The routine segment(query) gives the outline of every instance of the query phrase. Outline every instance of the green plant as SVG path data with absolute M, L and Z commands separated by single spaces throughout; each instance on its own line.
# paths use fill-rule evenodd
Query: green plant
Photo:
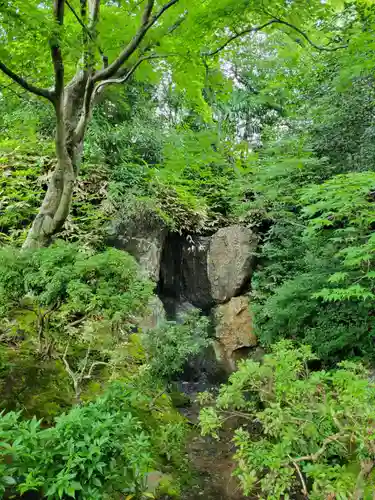
M 143 342 L 148 358 L 147 362 L 152 373 L 165 378 L 169 378 L 182 370 L 184 365 L 190 356 L 196 355 L 205 347 L 209 344 L 208 333 L 208 318 L 200 315 L 199 311 L 194 311 L 183 316 L 182 322 L 170 321 L 163 324 L 159 327 L 148 331 L 147 333 L 143 334 Z
M 21 420 L 20 414 L 11 412 L 0 416 L 0 469 L 1 473 L 0 492 L 7 490 L 22 493 L 33 491 L 40 492 L 45 498 L 53 499 L 70 497 L 89 500 L 110 498 L 121 493 L 130 498 L 143 498 L 143 493 L 152 498 L 152 494 L 147 494 L 147 478 L 149 473 L 156 470 L 170 472 L 171 466 L 180 467 L 174 460 L 176 450 L 181 451 L 185 436 L 183 419 L 173 411 L 166 396 L 155 395 L 156 389 L 146 385 L 140 381 L 130 380 L 125 383 L 113 383 L 102 397 L 84 406 L 76 407 L 57 418 L 54 426 L 43 430 L 39 420 Z
M 341 268 L 327 278 L 329 285 L 315 295 L 329 301 L 335 301 L 355 299 L 364 300 L 370 300 L 374 298 L 375 274 L 372 270 L 375 262 L 375 237 L 373 231 L 375 217 L 373 193 L 375 188 L 375 172 L 367 171 L 336 176 L 320 185 L 313 185 L 303 190 L 301 201 L 303 205 L 302 212 L 308 221 L 305 236 L 308 244 L 324 241 L 326 246 L 331 245 L 333 253 L 332 260 L 336 258 L 341 261 Z
M 58 242 L 51 246 L 33 251 L 17 251 L 8 248 L 1 250 L 0 287 L 1 306 L 0 313 L 4 321 L 2 340 L 10 345 L 19 330 L 25 327 L 20 340 L 15 342 L 21 349 L 23 344 L 43 361 L 58 357 L 65 367 L 74 387 L 77 399 L 79 399 L 84 381 L 90 380 L 100 368 L 104 367 L 111 373 L 128 358 L 126 344 L 130 332 L 142 315 L 152 294 L 152 283 L 140 277 L 138 266 L 133 258 L 127 253 L 112 249 L 96 254 L 75 244 Z M 28 323 L 23 325 L 25 314 L 28 314 Z
M 273 346 L 271 353 L 265 356 L 262 363 L 246 360 L 240 363 L 238 372 L 232 374 L 227 385 L 223 385 L 213 406 L 202 409 L 200 417 L 203 434 L 212 434 L 218 436 L 217 431 L 228 418 L 236 418 L 240 423 L 234 433 L 234 442 L 237 449 L 234 457 L 237 463 L 235 474 L 239 477 L 245 494 L 261 490 L 263 497 L 268 499 L 293 498 L 300 490 L 305 497 L 318 500 L 322 498 L 370 498 L 375 484 L 374 468 L 375 464 L 375 385 L 368 372 L 362 365 L 347 361 L 342 362 L 335 371 L 309 371 L 309 363 L 316 359 L 308 346 L 294 347 L 290 341 L 284 340 Z

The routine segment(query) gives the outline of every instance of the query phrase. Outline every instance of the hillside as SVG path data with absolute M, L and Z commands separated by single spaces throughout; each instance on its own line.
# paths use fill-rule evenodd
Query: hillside
M 374 51 L 375 7 L 367 0 L 246 2 L 229 0 L 200 2 L 193 0 L 108 2 L 97 0 L 55 0 L 52 5 L 13 1 L 0 3 L 0 318 L 0 494 L 4 498 L 146 499 L 162 498 L 239 500 L 245 498 L 371 499 L 375 485 L 375 389 L 373 375 L 375 360 L 375 131 Z

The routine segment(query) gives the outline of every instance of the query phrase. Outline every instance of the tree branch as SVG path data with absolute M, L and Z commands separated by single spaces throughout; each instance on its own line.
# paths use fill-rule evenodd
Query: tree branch
M 148 0 L 142 16 L 142 25 L 146 25 L 148 22 L 150 18 L 154 4 L 154 0 Z
M 346 438 L 345 439 L 350 437 L 350 435 L 340 432 L 333 435 L 327 437 L 323 442 L 321 448 L 320 448 L 314 453 L 310 455 L 303 456 L 291 459 L 292 463 L 297 463 L 303 461 L 316 461 L 325 451 L 327 447 L 330 443 L 334 441 L 339 441 L 337 440 Z
M 110 363 L 98 361 L 96 361 L 92 363 L 91 366 L 87 375 L 83 376 L 83 379 L 89 379 L 92 377 L 92 373 L 93 369 L 97 366 L 108 366 Z
M 101 0 L 88 0 L 89 13 L 88 14 L 88 24 L 89 36 L 93 43 L 93 50 L 96 46 L 100 54 L 103 64 L 103 68 L 106 68 L 108 65 L 108 57 L 105 55 L 103 50 L 98 42 L 97 23 L 98 25 L 100 10 L 100 6 Z M 95 57 L 94 50 L 90 51 L 91 63 L 91 68 L 94 69 Z
M 83 102 L 81 114 L 77 125 L 74 131 L 74 138 L 77 143 L 81 142 L 83 139 L 88 122 L 91 116 L 92 106 L 94 95 L 95 88 L 94 87 L 94 83 L 91 77 L 89 77 L 86 84 Z
M 28 91 L 38 96 L 43 97 L 47 99 L 52 102 L 53 100 L 53 94 L 50 90 L 38 87 L 31 84 L 19 75 L 17 74 L 0 61 L 0 70 L 15 82 L 27 91 Z
M 276 19 L 272 19 L 262 25 L 255 27 L 248 28 L 242 31 L 235 34 L 226 41 L 223 44 L 213 51 L 203 54 L 206 56 L 210 56 L 210 57 L 215 55 L 221 51 L 228 45 L 233 41 L 237 39 L 246 34 L 255 33 L 262 30 L 270 25 L 277 23 Z
M 300 480 L 302 487 L 302 492 L 305 497 L 308 498 L 308 492 L 305 481 L 302 474 L 300 469 L 298 465 L 295 461 L 292 460 L 293 465 L 295 468 Z
M 296 26 L 286 21 L 284 21 L 280 19 L 276 19 L 276 22 L 280 24 L 284 25 L 294 30 L 300 34 L 312 47 L 320 51 L 325 51 L 332 52 L 343 49 L 348 47 L 348 45 L 347 44 L 343 45 L 339 45 L 335 47 L 321 46 L 316 44 L 310 39 L 306 33 Z
M 67 355 L 70 345 L 70 340 L 69 340 L 66 346 L 63 357 L 62 358 L 63 361 L 67 372 L 72 379 L 74 384 L 76 384 L 76 378 L 75 374 L 72 370 L 67 359 Z
M 87 19 L 87 0 L 81 0 L 81 18 L 77 13 L 69 0 L 64 1 L 82 28 L 83 36 L 83 44 L 86 49 L 84 55 L 86 69 L 89 65 L 93 66 L 94 60 L 93 62 L 94 57 L 93 50 L 88 50 L 88 39 L 90 39 L 92 43 L 98 50 L 102 59 L 104 68 L 107 66 L 108 59 L 105 55 L 101 47 L 97 42 L 96 26 L 99 18 L 100 4 L 100 0 L 89 0 L 88 11 L 88 22 L 86 25 Z M 90 56 L 92 60 L 90 61 Z
M 91 30 L 96 24 L 98 22 L 100 9 L 100 4 L 101 0 L 89 0 L 89 30 Z
M 308 35 L 299 28 L 288 22 L 280 19 L 275 18 L 259 26 L 247 28 L 240 32 L 236 33 L 215 50 L 203 55 L 212 57 L 221 51 L 228 45 L 233 41 L 247 34 L 256 33 L 262 30 L 271 25 L 275 24 L 279 24 L 284 25 L 294 30 L 302 36 L 311 46 L 320 51 L 330 51 L 328 52 L 336 51 L 343 48 L 347 48 L 347 45 L 332 47 L 320 46 L 314 43 L 308 36 Z
M 54 0 L 54 15 L 56 23 L 57 23 L 56 32 L 54 33 L 50 42 L 51 52 L 51 56 L 53 64 L 55 76 L 55 99 L 60 100 L 63 93 L 64 85 L 64 67 L 60 43 L 60 28 L 62 27 L 64 20 L 64 0 Z
M 141 63 L 147 60 L 162 58 L 168 57 L 168 55 L 158 55 L 154 55 L 146 56 L 140 58 L 125 75 L 117 78 L 114 78 L 102 81 L 96 86 L 92 98 L 93 100 L 95 97 L 104 86 L 111 84 L 121 84 L 126 82 L 134 73 Z
M 79 374 L 79 379 L 82 379 L 87 366 L 88 360 L 91 353 L 91 346 L 92 342 L 91 341 L 86 352 L 86 354 L 81 370 Z
M 166 11 L 176 4 L 177 4 L 179 0 L 171 0 L 164 5 L 155 15 L 151 17 L 152 9 L 154 4 L 154 0 L 148 0 L 143 13 L 140 27 L 132 39 L 116 59 L 108 67 L 101 70 L 94 75 L 93 80 L 95 83 L 113 77 L 121 67 L 135 51 L 139 46 L 144 37 L 148 31 Z

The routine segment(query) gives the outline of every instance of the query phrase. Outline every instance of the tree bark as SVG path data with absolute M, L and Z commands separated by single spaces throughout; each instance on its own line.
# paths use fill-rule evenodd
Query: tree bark
M 79 110 L 81 109 L 85 90 L 85 79 L 81 76 L 77 78 L 62 93 L 60 98 L 55 102 L 56 126 L 56 133 L 55 144 L 57 164 L 48 184 L 48 188 L 41 206 L 28 233 L 27 237 L 23 245 L 24 249 L 40 248 L 49 244 L 53 236 L 61 230 L 69 214 L 75 185 L 78 176 L 83 146 L 83 140 L 75 137 L 74 132 L 79 119 Z

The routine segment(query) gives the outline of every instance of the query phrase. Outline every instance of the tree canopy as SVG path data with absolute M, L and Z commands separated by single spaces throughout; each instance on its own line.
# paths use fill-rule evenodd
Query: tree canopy
M 197 487 L 201 498 L 213 499 L 209 484 L 227 476 L 228 462 L 221 462 L 223 445 L 233 454 L 237 490 L 265 498 L 370 499 L 375 483 L 373 370 L 375 359 L 375 241 L 374 54 L 375 8 L 371 0 L 117 0 L 0 0 L 0 395 L 0 494 L 7 498 L 33 493 L 38 498 L 114 499 L 177 498 L 192 500 Z M 252 272 L 234 294 L 200 312 L 183 294 L 189 280 L 204 286 L 199 258 L 210 262 L 212 237 L 233 226 L 257 240 Z M 217 331 L 218 309 L 229 307 L 238 296 L 250 303 L 243 328 L 259 346 L 234 349 L 236 372 L 223 380 L 222 371 L 212 383 L 211 367 L 224 368 L 214 357 L 212 345 L 219 353 Z M 214 473 L 197 478 L 191 448 L 205 446 Z M 225 317 L 225 336 L 238 328 Z M 213 462 L 211 448 L 218 439 L 218 454 Z M 194 418 L 198 404 L 201 410 L 197 427 Z M 176 410 L 188 400 L 192 407 Z M 194 399 L 200 387 L 209 389 Z

